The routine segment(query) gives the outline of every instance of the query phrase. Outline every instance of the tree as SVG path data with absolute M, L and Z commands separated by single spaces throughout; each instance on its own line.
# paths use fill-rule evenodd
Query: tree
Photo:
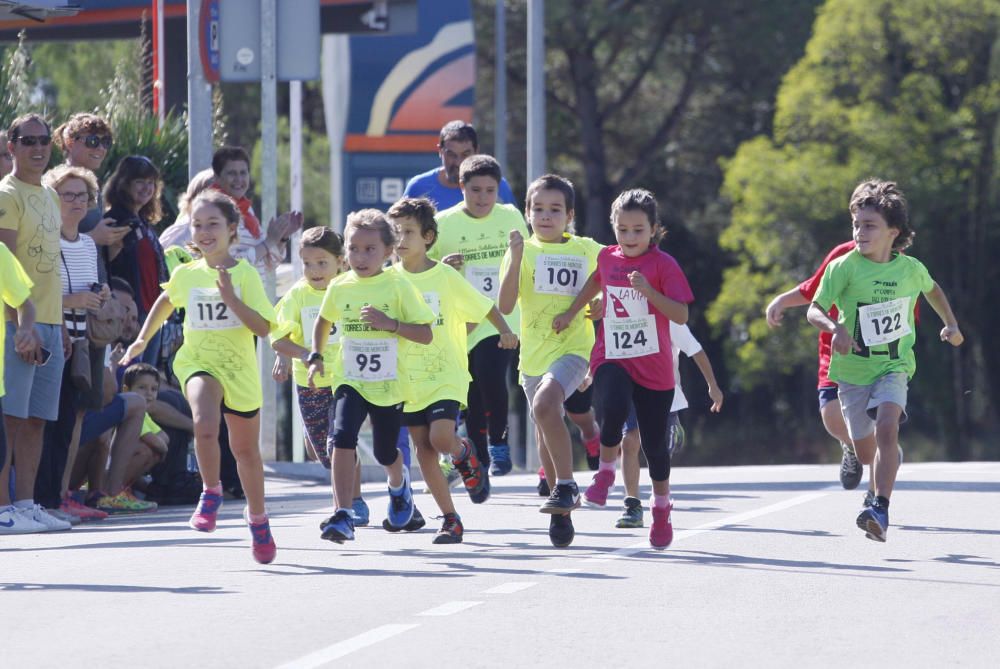
M 720 242 L 738 261 L 726 274 L 721 292 L 708 317 L 718 331 L 729 333 L 729 355 L 745 369 L 747 383 L 766 388 L 768 372 L 812 369 L 813 357 L 786 353 L 804 347 L 805 327 L 773 335 L 762 322 L 767 298 L 809 275 L 827 249 L 850 236 L 847 202 L 854 184 L 871 175 L 897 180 L 907 194 L 917 238 L 910 252 L 921 259 L 949 295 L 968 343 L 958 350 L 947 350 L 932 336 L 940 326 L 931 309 L 924 309 L 925 333 L 916 346 L 919 369 L 913 384 L 918 427 L 946 448 L 932 455 L 963 459 L 976 455 L 1000 455 L 994 444 L 975 452 L 973 440 L 996 423 L 996 414 L 989 400 L 1000 362 L 984 348 L 984 341 L 999 319 L 986 306 L 998 297 L 998 269 L 991 257 L 998 249 L 998 167 L 996 157 L 1000 111 L 1000 4 L 992 0 L 915 0 L 905 3 L 864 0 L 829 0 L 820 11 L 804 56 L 787 75 L 778 94 L 773 137 L 758 137 L 743 144 L 727 165 L 723 191 L 733 204 L 733 217 Z

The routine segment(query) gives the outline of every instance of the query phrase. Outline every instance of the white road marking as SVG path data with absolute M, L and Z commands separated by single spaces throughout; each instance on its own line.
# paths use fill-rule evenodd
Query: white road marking
M 482 603 L 479 601 L 452 601 L 431 609 L 421 612 L 415 615 L 422 616 L 448 616 L 466 610 Z
M 484 591 L 484 594 L 512 594 L 529 588 L 538 584 L 535 582 L 517 582 L 515 581 L 502 584 Z
M 305 656 L 281 665 L 276 669 L 314 669 L 356 651 L 381 642 L 402 633 L 418 627 L 418 624 L 388 624 L 373 629 L 353 637 L 344 640 Z

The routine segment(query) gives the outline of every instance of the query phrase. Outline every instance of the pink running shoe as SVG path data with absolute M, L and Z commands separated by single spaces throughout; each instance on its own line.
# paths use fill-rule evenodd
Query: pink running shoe
M 606 505 L 607 499 L 611 486 L 614 484 L 615 476 L 614 472 L 607 470 L 599 470 L 594 475 L 591 483 L 584 493 L 584 497 L 588 505 L 602 507 Z
M 253 557 L 259 564 L 269 564 L 275 559 L 277 550 L 271 533 L 268 518 L 258 524 L 250 523 L 248 517 L 248 512 L 245 508 L 244 513 L 244 517 L 247 521 L 252 535 L 252 551 Z
M 652 547 L 658 550 L 666 549 L 672 541 L 673 537 L 673 531 L 671 518 L 672 508 L 672 504 L 666 507 L 652 507 L 652 513 L 653 521 L 650 529 L 649 540 Z
M 215 530 L 218 511 L 222 507 L 223 496 L 207 491 L 203 491 L 200 496 L 198 505 L 195 510 L 189 521 L 189 526 L 198 531 L 205 532 L 211 532 Z
M 68 494 L 63 498 L 59 508 L 65 512 L 78 517 L 85 521 L 92 520 L 104 520 L 108 515 L 106 512 L 80 504 L 75 498 Z

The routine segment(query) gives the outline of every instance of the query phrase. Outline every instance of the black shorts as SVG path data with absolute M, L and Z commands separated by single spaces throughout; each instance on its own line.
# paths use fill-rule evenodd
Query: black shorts
M 574 414 L 586 414 L 591 410 L 592 406 L 593 384 L 591 384 L 583 391 L 575 390 L 564 402 L 564 408 L 567 413 Z
M 433 421 L 440 420 L 451 420 L 457 422 L 460 412 L 460 406 L 459 402 L 452 400 L 441 400 L 431 404 L 420 410 L 413 412 L 404 412 L 402 416 L 403 425 L 407 427 L 424 426 L 429 426 Z
M 826 404 L 839 398 L 839 391 L 838 386 L 834 385 L 835 386 L 829 386 L 818 388 L 818 401 L 820 410 L 822 410 Z
M 221 409 L 222 413 L 236 416 L 247 419 L 255 417 L 259 414 L 259 409 L 255 409 L 250 411 L 238 411 L 227 406 L 224 401 L 221 404 Z M 188 378 L 192 378 L 198 376 L 205 376 L 215 378 L 213 375 L 205 371 L 198 371 L 191 374 Z

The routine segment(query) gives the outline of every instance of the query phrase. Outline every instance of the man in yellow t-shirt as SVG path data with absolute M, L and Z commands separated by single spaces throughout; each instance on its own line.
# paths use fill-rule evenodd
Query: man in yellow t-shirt
M 465 277 L 478 291 L 496 301 L 499 284 L 499 272 L 510 232 L 516 231 L 526 238 L 529 233 L 523 217 L 516 207 L 497 203 L 497 195 L 502 176 L 499 164 L 492 156 L 474 155 L 461 162 L 459 177 L 464 196 L 463 202 L 438 214 L 438 237 L 428 256 L 462 270 Z M 480 459 L 490 466 L 490 475 L 505 475 L 512 467 L 507 437 L 508 394 L 507 381 L 513 352 L 499 347 L 499 333 L 491 323 L 483 321 L 468 336 L 469 366 L 472 377 L 465 417 L 468 435 L 475 445 Z M 506 319 L 514 333 L 520 331 L 519 310 L 515 309 Z
M 31 298 L 36 310 L 35 332 L 43 349 L 44 361 L 37 361 L 34 356 L 19 356 L 14 347 L 14 322 L 5 323 L 7 338 L 4 350 L 4 371 L 7 394 L 3 407 L 6 431 L 10 438 L 11 452 L 17 463 L 14 504 L 20 512 L 47 530 L 70 530 L 70 523 L 55 518 L 34 502 L 34 486 L 40 460 L 45 422 L 56 420 L 64 365 L 62 295 L 59 263 L 61 218 L 59 199 L 54 190 L 40 184 L 51 155 L 51 130 L 47 122 L 38 114 L 26 114 L 15 119 L 8 130 L 8 148 L 14 159 L 14 170 L 0 182 L 0 241 L 12 251 L 33 283 Z M 7 485 L 10 458 L 6 458 L 0 477 L 0 507 L 10 503 Z

